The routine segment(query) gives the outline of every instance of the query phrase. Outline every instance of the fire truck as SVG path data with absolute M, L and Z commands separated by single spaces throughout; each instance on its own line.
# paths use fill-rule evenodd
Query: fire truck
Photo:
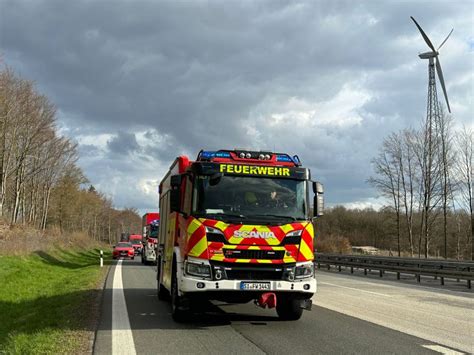
M 141 260 L 143 264 L 156 263 L 156 249 L 160 218 L 159 213 L 147 213 L 142 216 L 143 244 L 143 249 L 142 253 Z
M 171 299 L 172 315 L 175 321 L 183 321 L 205 301 L 216 300 L 231 303 L 246 303 L 252 301 L 264 308 L 275 308 L 280 319 L 295 320 L 300 318 L 304 309 L 311 309 L 311 298 L 318 287 L 314 276 L 313 221 L 323 214 L 323 184 L 311 180 L 310 170 L 301 166 L 300 158 L 283 153 L 237 150 L 200 151 L 195 161 L 181 155 L 175 160 L 159 185 L 161 222 L 159 233 L 157 271 L 157 289 L 159 299 Z

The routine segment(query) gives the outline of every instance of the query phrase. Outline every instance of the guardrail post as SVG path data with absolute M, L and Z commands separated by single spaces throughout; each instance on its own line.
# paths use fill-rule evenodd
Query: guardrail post
M 383 270 L 379 270 L 379 276 L 382 277 L 383 277 Z
M 421 281 L 421 275 L 419 274 L 416 275 L 417 279 L 417 282 L 420 283 Z
M 351 274 L 353 274 L 354 270 L 354 269 L 351 265 Z
M 467 286 L 470 290 L 471 288 L 471 281 L 469 278 L 467 281 Z M 467 269 L 468 273 L 469 271 L 470 273 L 471 269 L 469 266 Z
M 400 272 L 397 272 L 397 280 L 400 280 Z
M 342 268 L 340 264 L 338 267 L 338 270 L 340 273 Z
M 100 250 L 100 267 L 103 267 L 103 252 L 104 251 Z
M 329 272 L 330 268 L 330 264 L 327 264 L 327 269 Z
M 367 270 L 368 269 L 364 268 L 364 275 L 367 275 Z

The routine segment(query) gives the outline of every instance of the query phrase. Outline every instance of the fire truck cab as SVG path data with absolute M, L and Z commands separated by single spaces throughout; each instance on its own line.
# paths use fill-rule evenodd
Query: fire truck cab
M 216 151 L 200 151 L 195 161 L 191 161 L 185 156 L 178 156 L 159 185 L 161 222 L 158 240 L 157 283 L 159 299 L 171 299 L 172 315 L 176 321 L 182 321 L 203 300 L 218 300 L 231 303 L 246 303 L 253 300 L 261 307 L 275 308 L 280 319 L 295 320 L 300 318 L 304 309 L 311 309 L 311 298 L 318 287 L 314 276 L 313 227 L 314 218 L 323 215 L 323 188 L 320 182 L 312 182 L 309 169 L 301 167 L 299 157 L 281 153 L 241 150 L 220 150 Z M 311 201 L 315 212 L 311 214 Z

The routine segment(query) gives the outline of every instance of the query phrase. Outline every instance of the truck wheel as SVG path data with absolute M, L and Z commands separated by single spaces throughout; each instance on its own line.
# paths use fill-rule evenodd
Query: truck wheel
M 161 301 L 168 301 L 170 297 L 169 298 L 169 294 L 165 288 L 161 285 L 159 280 L 157 280 L 157 291 L 158 299 Z
M 182 299 L 183 298 L 178 295 L 178 287 L 176 275 L 176 272 L 173 272 L 173 276 L 171 290 L 171 299 L 172 317 L 174 321 L 179 322 L 184 322 L 186 321 L 188 317 L 188 313 L 184 310 L 180 308 L 181 306 Z
M 300 319 L 303 312 L 303 308 L 301 308 L 302 304 L 302 300 L 291 296 L 289 297 L 282 297 L 278 300 L 277 304 L 276 309 L 278 315 L 281 320 L 296 320 Z

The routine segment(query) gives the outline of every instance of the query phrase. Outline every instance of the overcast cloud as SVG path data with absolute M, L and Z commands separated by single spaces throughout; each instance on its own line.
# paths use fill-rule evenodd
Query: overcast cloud
M 186 154 L 194 158 L 199 150 L 241 147 L 275 150 L 299 155 L 304 165 L 311 168 L 313 177 L 325 183 L 327 203 L 331 205 L 364 206 L 380 203 L 376 192 L 365 182 L 371 173 L 370 160 L 376 153 L 384 136 L 393 131 L 408 127 L 417 127 L 424 116 L 427 85 L 427 63 L 416 56 L 428 48 L 408 16 L 414 16 L 437 47 L 454 26 L 453 34 L 441 50 L 441 61 L 456 125 L 473 124 L 474 1 L 453 1 L 241 1 L 12 1 L 0 0 L 0 48 L 4 61 L 23 76 L 36 81 L 39 88 L 58 106 L 60 131 L 78 141 L 81 155 L 80 164 L 95 187 L 112 197 L 117 207 L 132 206 L 144 211 L 157 208 L 157 184 L 176 155 Z

